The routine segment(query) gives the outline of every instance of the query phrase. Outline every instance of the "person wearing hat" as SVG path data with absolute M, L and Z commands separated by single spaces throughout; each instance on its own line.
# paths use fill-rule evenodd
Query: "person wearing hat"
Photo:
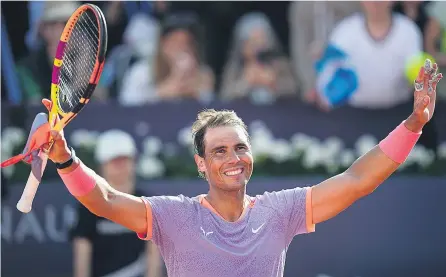
M 78 205 L 78 220 L 70 234 L 73 244 L 73 261 L 74 277 L 161 277 L 161 271 L 162 260 L 155 245 L 151 243 L 147 244 L 138 239 L 131 231 L 104 218 L 99 217 L 89 212 L 84 206 Z M 137 151 L 134 140 L 128 133 L 117 129 L 106 131 L 99 136 L 95 151 L 95 158 L 105 179 L 117 190 L 134 195 L 145 195 L 141 191 L 135 188 L 135 160 Z
M 36 50 L 32 50 L 29 54 L 18 62 L 17 67 L 18 78 L 24 94 L 24 100 L 29 103 L 40 103 L 43 96 L 47 96 L 50 85 L 52 70 L 52 66 L 58 43 L 66 23 L 72 14 L 81 4 L 76 1 L 48 1 L 43 8 L 43 13 L 37 24 L 37 34 L 38 38 L 42 43 Z

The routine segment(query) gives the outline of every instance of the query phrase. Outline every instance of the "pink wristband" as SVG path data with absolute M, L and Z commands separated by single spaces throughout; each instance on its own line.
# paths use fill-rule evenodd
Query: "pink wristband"
M 94 171 L 85 166 L 81 161 L 80 164 L 76 169 L 71 172 L 67 173 L 62 173 L 58 171 L 61 178 L 71 194 L 76 197 L 81 196 L 85 196 L 95 188 L 96 182 L 94 177 L 95 175 Z
M 406 128 L 403 121 L 400 125 L 391 132 L 386 138 L 382 140 L 379 144 L 380 149 L 391 159 L 396 162 L 401 164 L 405 161 L 418 140 L 422 132 L 416 133 L 411 131 Z

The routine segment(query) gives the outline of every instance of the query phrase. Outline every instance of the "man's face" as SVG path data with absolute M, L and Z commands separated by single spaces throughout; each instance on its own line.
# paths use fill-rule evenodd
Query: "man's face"
M 372 16 L 373 18 L 382 16 L 389 12 L 391 10 L 393 3 L 393 1 L 362 1 L 361 3 L 365 14 L 369 16 Z
M 46 22 L 45 22 L 40 25 L 40 32 L 44 40 L 47 45 L 52 47 L 55 45 L 57 46 L 65 26 L 66 22 L 61 20 L 56 21 Z
M 220 189 L 226 191 L 238 191 L 246 186 L 252 174 L 253 168 L 253 158 L 247 136 L 242 127 L 234 126 L 225 126 L 223 127 L 211 128 L 206 131 L 204 138 L 205 152 L 204 159 L 195 154 L 195 159 L 199 170 L 204 172 L 211 186 L 215 186 Z
M 105 179 L 116 189 L 123 192 L 131 193 L 133 189 L 134 184 L 135 170 L 135 162 L 133 158 L 127 157 L 117 157 L 107 162 L 102 165 L 102 173 Z

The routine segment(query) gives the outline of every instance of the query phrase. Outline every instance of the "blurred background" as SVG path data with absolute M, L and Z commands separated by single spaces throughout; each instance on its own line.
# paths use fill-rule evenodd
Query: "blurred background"
M 137 195 L 195 195 L 207 192 L 207 184 L 200 179 L 193 159 L 190 126 L 202 108 L 233 109 L 245 120 L 251 132 L 255 166 L 253 178 L 248 187 L 248 195 L 314 184 L 344 170 L 357 158 L 369 150 L 410 114 L 413 102 L 413 81 L 426 56 L 435 60 L 441 69 L 446 68 L 446 2 L 437 1 L 329 2 L 322 1 L 300 2 L 278 1 L 247 2 L 131 1 L 95 1 L 107 19 L 109 40 L 106 64 L 92 102 L 65 130 L 65 136 L 83 162 L 96 170 L 116 188 Z M 437 90 L 437 106 L 434 118 L 424 129 L 419 142 L 404 165 L 372 195 L 360 201 L 331 221 L 318 225 L 316 233 L 297 237 L 289 247 L 285 272 L 285 277 L 446 277 L 446 202 L 443 197 L 446 193 L 446 87 L 443 80 Z M 136 235 L 83 209 L 66 190 L 51 163 L 47 168 L 30 214 L 20 214 L 15 207 L 29 172 L 29 165 L 22 163 L 2 169 L 1 275 L 7 277 L 166 277 L 163 261 L 155 246 L 137 239 Z M 59 37 L 69 16 L 84 1 L 9 1 L 1 3 L 2 28 L 1 45 L 1 160 L 22 153 L 35 113 L 46 111 L 40 100 L 50 94 L 51 66 Z

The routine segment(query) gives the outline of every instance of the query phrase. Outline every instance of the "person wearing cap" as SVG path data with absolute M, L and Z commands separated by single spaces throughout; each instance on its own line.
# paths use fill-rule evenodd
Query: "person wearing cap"
M 43 13 L 37 24 L 37 34 L 42 43 L 36 50 L 32 50 L 29 54 L 18 62 L 17 67 L 18 78 L 24 94 L 24 100 L 29 103 L 40 103 L 42 97 L 47 96 L 51 78 L 52 70 L 52 66 L 58 43 L 66 23 L 74 11 L 79 7 L 81 3 L 76 1 L 48 1 L 43 8 Z
M 99 217 L 88 211 L 82 204 L 78 206 L 78 221 L 70 233 L 73 243 L 73 261 L 74 277 L 161 277 L 162 267 L 162 260 L 155 245 L 151 243 L 147 244 L 138 239 L 131 231 L 104 218 Z M 135 161 L 137 150 L 133 138 L 126 132 L 119 130 L 110 130 L 101 134 L 98 139 L 95 151 L 95 158 L 105 179 L 116 189 L 123 192 L 140 196 L 146 193 L 135 188 Z

